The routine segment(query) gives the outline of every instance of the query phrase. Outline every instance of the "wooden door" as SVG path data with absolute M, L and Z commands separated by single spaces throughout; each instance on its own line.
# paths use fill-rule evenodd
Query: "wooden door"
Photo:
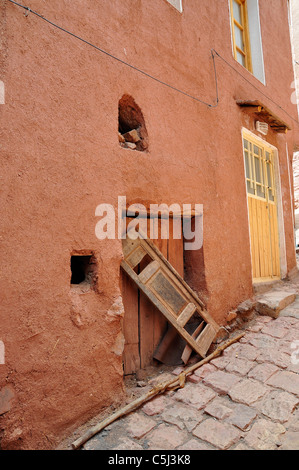
M 134 373 L 138 370 L 144 368 L 153 363 L 153 355 L 156 348 L 167 330 L 167 322 L 163 316 L 145 296 L 138 289 L 131 279 L 122 272 L 122 291 L 124 307 L 125 312 L 123 322 L 123 331 L 125 339 L 125 343 L 123 356 L 124 374 L 127 375 Z M 169 239 L 161 239 L 161 217 L 157 222 L 158 234 L 154 233 L 154 237 L 152 240 L 162 254 L 172 265 L 182 277 L 184 273 L 183 250 L 183 238 L 178 240 L 173 238 L 173 219 L 169 218 Z M 149 261 L 145 258 L 137 269 L 142 270 L 145 264 Z M 150 239 L 150 225 L 148 220 L 148 236 Z M 128 222 L 133 219 L 127 218 Z
M 280 278 L 280 256 L 278 230 L 277 203 L 277 198 L 275 178 L 274 157 L 274 152 L 272 148 L 248 135 L 244 134 L 243 140 L 245 164 L 248 204 L 251 247 L 252 268 L 253 280 L 254 282 L 271 280 Z

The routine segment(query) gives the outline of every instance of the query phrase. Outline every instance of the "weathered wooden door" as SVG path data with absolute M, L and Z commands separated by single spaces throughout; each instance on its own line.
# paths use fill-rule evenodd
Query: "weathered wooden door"
M 280 278 L 280 255 L 278 231 L 277 202 L 277 197 L 275 177 L 274 156 L 274 152 L 271 147 L 248 134 L 244 134 L 243 138 L 248 204 L 251 246 L 252 268 L 253 280 L 257 282 Z
M 125 339 L 125 343 L 123 356 L 124 374 L 128 375 L 151 364 L 153 359 L 153 355 L 156 348 L 164 335 L 167 328 L 167 321 L 148 299 L 141 293 L 133 282 L 129 277 L 122 273 L 122 293 L 125 312 L 123 322 L 123 332 Z M 165 257 L 182 277 L 184 273 L 183 248 L 183 239 L 174 239 L 172 227 L 173 223 L 173 219 L 169 218 L 169 239 L 161 239 L 161 218 L 158 218 L 158 236 L 155 232 L 154 235 L 160 237 L 152 239 L 153 242 Z M 145 258 L 139 267 L 139 271 L 143 269 L 143 264 L 149 262 Z M 150 239 L 150 226 L 148 222 L 148 236 Z M 128 217 L 128 221 L 133 220 Z

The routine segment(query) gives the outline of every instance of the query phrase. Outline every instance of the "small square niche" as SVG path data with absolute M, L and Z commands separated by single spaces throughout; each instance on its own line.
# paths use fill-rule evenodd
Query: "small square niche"
M 93 254 L 75 254 L 71 256 L 70 264 L 71 270 L 71 287 L 75 287 L 78 286 L 83 287 L 86 289 L 94 287 L 95 283 L 96 265 L 95 258 Z

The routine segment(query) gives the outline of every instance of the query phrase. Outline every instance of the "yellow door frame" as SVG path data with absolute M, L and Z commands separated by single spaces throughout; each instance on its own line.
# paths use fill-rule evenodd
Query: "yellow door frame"
M 280 186 L 279 171 L 277 163 L 277 149 L 267 142 L 246 129 L 242 129 L 243 155 L 246 187 L 251 254 L 252 271 L 253 283 L 272 281 L 282 277 L 281 262 L 282 255 L 281 244 L 282 238 L 278 230 L 283 217 L 279 217 L 282 207 L 280 199 Z

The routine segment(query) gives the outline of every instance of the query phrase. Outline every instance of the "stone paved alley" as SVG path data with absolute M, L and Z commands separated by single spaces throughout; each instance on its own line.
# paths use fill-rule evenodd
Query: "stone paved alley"
M 164 394 L 153 399 L 134 412 L 113 423 L 86 443 L 82 449 L 89 450 L 225 450 L 270 450 L 281 449 L 286 450 L 299 449 L 299 283 L 286 282 L 275 287 L 275 291 L 282 289 L 297 294 L 295 301 L 281 312 L 276 320 L 268 316 L 257 316 L 245 326 L 245 336 L 225 350 L 222 355 L 196 370 L 188 379 L 184 388 Z M 171 373 L 164 373 L 157 378 L 160 382 L 168 379 Z M 172 374 L 180 372 L 180 368 L 173 368 Z M 148 391 L 147 386 L 140 391 Z M 148 386 L 153 386 L 153 379 Z

